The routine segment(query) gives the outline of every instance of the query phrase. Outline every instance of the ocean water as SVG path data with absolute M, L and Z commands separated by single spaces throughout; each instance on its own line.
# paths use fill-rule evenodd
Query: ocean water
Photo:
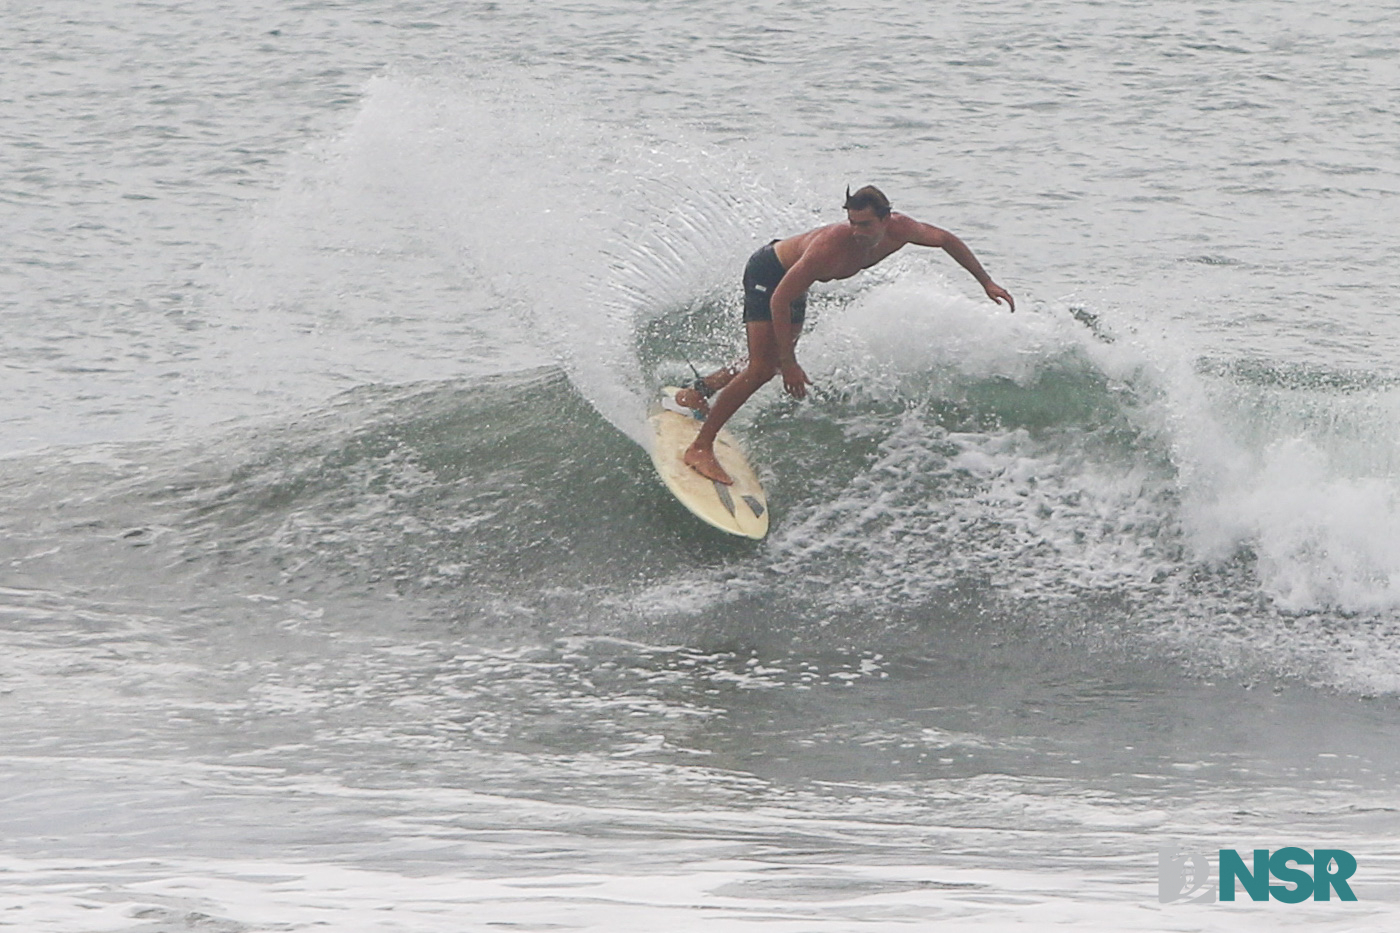
M 70 2 L 0 7 L 0 743 L 0 929 L 70 933 L 545 930 L 1113 930 L 1392 930 L 1400 919 L 1400 387 L 1400 17 L 1386 4 L 1338 2 L 709 2 Z M 1015 315 L 992 304 L 945 255 L 911 249 L 858 278 L 816 289 L 800 358 L 821 391 L 801 404 L 765 388 L 734 422 L 769 488 L 774 530 L 761 544 L 716 537 L 674 503 L 650 470 L 643 416 L 654 386 L 741 353 L 738 276 L 756 244 L 840 217 L 844 186 L 879 183 L 901 210 L 959 233 L 1018 302 Z M 1355 903 L 1162 904 L 1157 853 L 1171 844 L 1192 851 L 1341 847 L 1356 856 Z

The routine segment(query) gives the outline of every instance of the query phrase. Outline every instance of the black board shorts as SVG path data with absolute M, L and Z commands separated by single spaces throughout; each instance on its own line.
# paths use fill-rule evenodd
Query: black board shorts
M 777 257 L 774 246 L 779 240 L 774 240 L 756 251 L 747 262 L 743 276 L 744 298 L 743 322 L 770 322 L 772 317 L 770 304 L 771 294 L 783 277 L 786 271 Z M 805 319 L 806 297 L 805 292 L 791 303 L 791 319 L 794 326 L 801 325 Z

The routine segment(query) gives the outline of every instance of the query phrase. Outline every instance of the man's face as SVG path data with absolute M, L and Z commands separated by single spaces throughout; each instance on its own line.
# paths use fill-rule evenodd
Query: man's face
M 880 218 L 873 209 L 869 208 L 855 210 L 847 209 L 848 219 L 854 240 L 862 244 L 871 245 L 879 241 L 884 234 L 889 217 Z

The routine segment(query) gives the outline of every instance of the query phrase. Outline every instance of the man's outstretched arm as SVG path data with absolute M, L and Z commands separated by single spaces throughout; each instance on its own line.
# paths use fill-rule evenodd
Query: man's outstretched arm
M 907 241 L 922 246 L 941 248 L 972 275 L 984 289 L 989 298 L 1000 303 L 1005 300 L 1013 314 L 1015 309 L 1014 300 L 1011 295 L 993 281 L 967 245 L 952 233 L 932 225 L 914 221 L 912 234 Z

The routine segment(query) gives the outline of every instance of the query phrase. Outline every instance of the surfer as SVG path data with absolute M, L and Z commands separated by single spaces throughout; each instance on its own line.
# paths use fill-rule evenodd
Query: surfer
M 1014 310 L 1013 296 L 992 280 L 971 251 L 959 238 L 947 231 L 892 211 L 888 199 L 877 187 L 865 186 L 845 198 L 846 222 L 821 227 L 784 239 L 774 240 L 753 254 L 744 270 L 744 320 L 747 332 L 748 359 L 743 368 L 724 368 L 676 393 L 676 402 L 707 414 L 701 429 L 683 457 L 685 463 L 705 477 L 724 484 L 733 483 L 714 455 L 713 446 L 718 431 L 757 389 L 781 372 L 785 390 L 797 399 L 804 398 L 810 381 L 796 359 L 795 350 L 804 319 L 807 290 L 816 282 L 844 279 L 875 265 L 908 244 L 942 248 L 977 280 L 989 298 Z M 712 408 L 705 400 L 718 392 Z

